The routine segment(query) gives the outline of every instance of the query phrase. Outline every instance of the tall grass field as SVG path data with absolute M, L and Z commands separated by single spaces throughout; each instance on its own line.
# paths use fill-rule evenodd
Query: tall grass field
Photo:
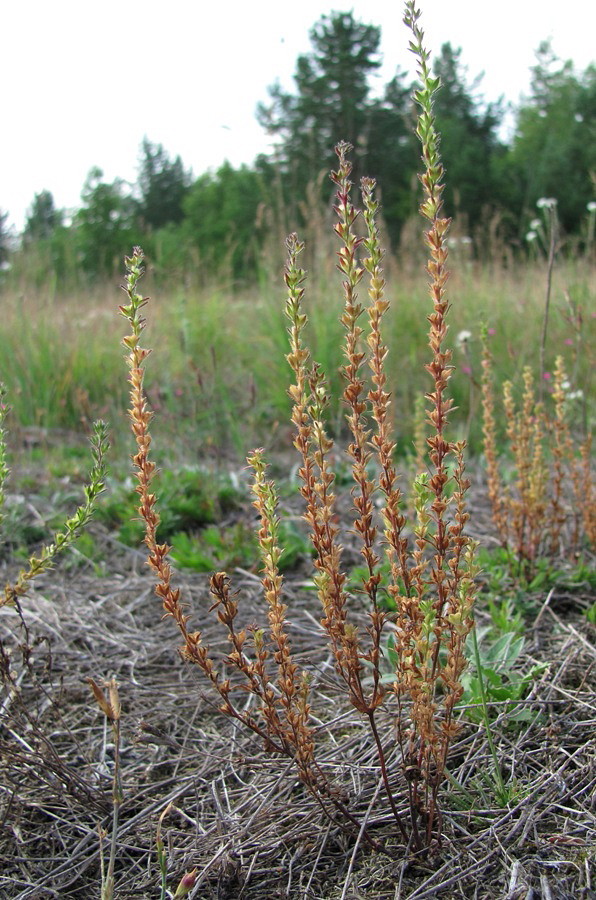
M 154 344 L 159 340 L 159 368 L 148 373 L 147 390 L 157 416 L 156 427 L 176 421 L 179 438 L 172 461 L 221 454 L 227 459 L 242 460 L 246 447 L 265 440 L 272 448 L 287 449 L 290 403 L 287 394 L 286 332 L 282 286 L 267 277 L 260 288 L 240 287 L 216 281 L 209 287 L 154 284 L 149 269 L 143 288 L 155 298 L 148 332 Z M 107 417 L 119 443 L 126 427 L 122 414 L 127 390 L 122 383 L 117 320 L 112 313 L 119 285 L 114 281 L 75 295 L 56 296 L 48 290 L 25 284 L 4 286 L 1 334 L 4 351 L 0 364 L 0 378 L 9 390 L 12 426 L 85 430 L 97 416 Z M 456 369 L 451 386 L 457 409 L 452 420 L 459 436 L 468 438 L 471 455 L 482 454 L 479 397 L 482 326 L 489 330 L 497 380 L 518 380 L 524 365 L 538 366 L 547 274 L 547 261 L 510 261 L 508 265 L 484 264 L 459 255 L 457 242 L 452 253 L 450 337 Z M 426 290 L 417 265 L 398 255 L 385 260 L 390 307 L 386 328 L 391 337 L 391 352 L 386 363 L 400 454 L 409 454 L 412 448 L 416 400 L 426 389 L 423 365 L 427 355 Z M 586 431 L 588 414 L 583 400 L 591 391 L 596 318 L 593 307 L 593 267 L 587 260 L 562 258 L 555 263 L 545 371 L 552 373 L 556 356 L 562 353 L 571 379 L 574 425 Z M 339 371 L 342 364 L 341 328 L 334 299 L 338 290 L 332 247 L 329 241 L 329 265 L 310 288 L 308 297 L 309 341 L 333 388 L 332 427 L 338 432 L 343 426 Z M 281 247 L 274 271 L 283 271 Z

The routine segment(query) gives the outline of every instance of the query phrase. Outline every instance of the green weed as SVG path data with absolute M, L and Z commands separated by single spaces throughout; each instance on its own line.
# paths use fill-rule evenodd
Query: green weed
M 482 636 L 478 641 L 478 657 L 476 657 L 473 638 L 468 643 L 466 653 L 468 660 L 468 668 L 462 677 L 463 692 L 462 697 L 462 704 L 465 708 L 467 717 L 472 721 L 486 724 L 486 710 L 488 710 L 488 723 L 498 716 L 505 716 L 507 722 L 510 726 L 535 720 L 538 713 L 520 705 L 529 688 L 537 676 L 547 668 L 547 664 L 537 664 L 523 675 L 515 669 L 524 648 L 525 638 L 514 631 L 509 631 L 489 642 Z
M 96 508 L 98 497 L 104 489 L 104 482 L 106 474 L 106 454 L 109 448 L 107 433 L 107 427 L 103 421 L 97 421 L 94 426 L 91 442 L 91 452 L 93 464 L 84 489 L 84 499 L 72 515 L 61 521 L 51 539 L 43 544 L 40 550 L 30 555 L 13 583 L 8 583 L 4 590 L 4 596 L 0 597 L 0 607 L 5 605 L 18 607 L 20 602 L 27 592 L 32 581 L 39 575 L 52 569 L 59 557 L 69 550 L 88 525 Z M 8 470 L 6 463 L 4 424 L 5 410 L 3 406 L 0 412 L 0 495 L 4 501 L 4 488 Z
M 243 523 L 223 528 L 210 525 L 195 534 L 181 532 L 173 534 L 170 538 L 172 559 L 179 567 L 204 572 L 239 567 L 252 567 L 257 553 L 257 544 L 253 529 Z
M 159 540 L 171 541 L 174 535 L 181 533 L 191 533 L 205 526 L 219 522 L 224 517 L 239 508 L 242 495 L 227 476 L 220 476 L 201 470 L 184 469 L 175 471 L 165 469 L 158 474 L 162 515 L 159 531 Z M 138 495 L 134 488 L 115 485 L 105 496 L 97 511 L 98 518 L 109 528 L 117 529 L 119 538 L 127 546 L 136 546 L 142 540 L 144 529 L 138 514 Z
M 507 633 L 520 634 L 524 631 L 525 625 L 524 618 L 522 612 L 511 597 L 499 598 L 489 595 L 487 603 L 488 609 L 491 619 L 493 632 L 497 635 L 502 635 Z

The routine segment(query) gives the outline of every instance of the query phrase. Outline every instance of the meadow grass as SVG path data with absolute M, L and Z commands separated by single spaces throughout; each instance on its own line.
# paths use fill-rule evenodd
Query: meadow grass
M 178 461 L 196 460 L 197 454 L 240 460 L 246 447 L 266 439 L 269 447 L 285 450 L 289 445 L 290 402 L 287 395 L 286 333 L 281 290 L 266 280 L 259 289 L 215 283 L 210 287 L 154 286 L 149 271 L 144 289 L 158 294 L 147 333 L 151 341 L 159 335 L 160 357 L 159 384 L 148 372 L 147 392 L 158 417 L 155 428 L 167 430 L 175 421 L 179 440 L 171 451 Z M 115 285 L 106 284 L 87 293 L 58 297 L 36 286 L 21 295 L 6 283 L 2 289 L 0 380 L 6 384 L 12 410 L 11 430 L 19 425 L 84 430 L 98 416 L 110 419 L 116 446 L 122 446 L 126 426 L 122 412 L 125 394 L 120 380 L 121 355 L 111 309 Z M 450 319 L 450 336 L 456 368 L 451 386 L 456 408 L 452 423 L 459 436 L 468 438 L 470 455 L 481 453 L 480 397 L 482 324 L 489 328 L 495 381 L 519 383 L 524 365 L 538 366 L 546 274 L 544 262 L 521 262 L 508 269 L 470 261 L 453 272 L 449 289 L 454 301 Z M 392 304 L 385 320 L 392 344 L 386 363 L 398 452 L 412 453 L 415 400 L 426 388 L 423 366 L 427 355 L 425 287 L 397 257 L 387 261 L 387 295 Z M 573 391 L 589 395 L 593 363 L 588 348 L 595 343 L 596 317 L 590 307 L 590 266 L 585 260 L 560 260 L 554 268 L 546 368 L 552 374 L 556 355 L 562 354 Z M 334 406 L 330 412 L 330 426 L 337 435 L 343 427 L 340 369 L 342 364 L 341 327 L 333 299 L 337 273 L 323 269 L 320 280 L 313 282 L 308 295 L 308 338 L 313 354 L 327 372 Z M 589 414 L 578 398 L 570 411 L 578 428 L 585 431 Z M 581 329 L 573 323 L 570 309 L 581 310 Z M 471 336 L 465 342 L 456 339 L 467 332 Z

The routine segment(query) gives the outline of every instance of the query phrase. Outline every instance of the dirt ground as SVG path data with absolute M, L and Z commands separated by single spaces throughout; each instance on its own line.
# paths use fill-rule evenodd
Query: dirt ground
M 183 873 L 197 867 L 197 882 L 189 896 L 203 900 L 291 900 L 421 900 L 434 897 L 524 900 L 596 898 L 596 632 L 581 611 L 594 601 L 586 587 L 551 586 L 532 595 L 524 651 L 517 664 L 521 672 L 542 661 L 548 664 L 531 685 L 522 705 L 535 714 L 515 724 L 497 706 L 492 734 L 511 798 L 499 805 L 492 790 L 491 759 L 485 728 L 465 719 L 449 756 L 450 778 L 442 790 L 442 842 L 423 859 L 402 844 L 386 801 L 370 732 L 340 692 L 305 567 L 285 578 L 293 651 L 316 681 L 314 716 L 319 725 L 320 766 L 347 799 L 350 811 L 384 849 L 372 853 L 358 831 L 329 820 L 301 786 L 287 761 L 268 754 L 256 739 L 222 714 L 194 668 L 180 659 L 178 634 L 172 619 L 164 619 L 141 551 L 128 549 L 96 523 L 92 532 L 105 551 L 105 572 L 90 565 L 65 566 L 39 579 L 22 606 L 21 620 L 12 608 L 0 608 L 2 691 L 0 695 L 0 898 L 100 898 L 101 854 L 107 859 L 111 832 L 114 749 L 112 733 L 91 694 L 87 680 L 117 678 L 122 706 L 121 776 L 123 797 L 118 832 L 115 897 L 121 900 L 162 897 L 155 844 L 159 817 L 167 856 L 167 883 L 172 895 Z M 183 573 L 178 577 L 192 623 L 204 630 L 205 640 L 225 655 L 226 643 L 209 611 L 208 576 Z M 230 572 L 245 622 L 263 620 L 258 576 L 250 570 Z M 396 795 L 407 809 L 393 721 L 381 723 Z M 471 492 L 474 526 L 486 542 L 495 542 L 480 479 Z M 354 616 L 364 619 L 363 603 L 356 595 Z M 479 624 L 489 619 L 480 601 L 477 615 Z M 5 581 L 14 573 L 14 564 L 4 562 Z

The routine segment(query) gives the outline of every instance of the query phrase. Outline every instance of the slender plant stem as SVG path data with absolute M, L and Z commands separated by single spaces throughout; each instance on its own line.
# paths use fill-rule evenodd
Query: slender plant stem
M 374 737 L 377 748 L 377 756 L 379 760 L 385 790 L 395 819 L 401 834 L 406 844 L 410 841 L 401 817 L 395 803 L 389 780 L 384 752 L 374 717 L 374 710 L 368 710 L 368 716 L 372 733 Z M 416 824 L 413 816 L 413 830 L 418 850 L 420 846 L 419 837 Z
M 546 342 L 549 316 L 552 285 L 552 275 L 556 253 L 557 235 L 557 217 L 556 210 L 554 207 L 548 209 L 550 232 L 549 252 L 548 256 L 546 285 L 545 306 L 542 327 L 540 346 L 540 378 L 539 393 L 541 402 L 544 395 L 544 383 Z
M 105 900 L 109 900 L 113 897 L 114 883 L 114 872 L 116 856 L 119 821 L 119 815 L 122 799 L 121 775 L 120 766 L 120 722 L 117 718 L 112 724 L 114 739 L 114 765 L 113 788 L 113 806 L 112 829 L 109 860 L 106 882 L 106 891 Z
M 484 723 L 488 742 L 493 762 L 494 770 L 494 777 L 497 788 L 498 795 L 501 802 L 507 794 L 507 788 L 503 779 L 495 746 L 493 739 L 486 696 L 484 679 L 477 637 L 476 627 L 473 627 L 471 633 L 474 652 L 474 656 L 480 692 Z
M 366 828 L 349 810 L 341 800 L 336 796 L 330 795 L 330 799 L 336 808 L 346 820 L 352 824 L 357 832 L 369 845 L 376 852 L 387 852 L 384 846 L 374 839 L 371 836 Z M 312 784 L 305 785 L 315 800 L 320 806 L 323 813 L 331 823 L 341 828 L 347 834 L 351 834 L 346 824 L 339 821 L 334 817 L 328 808 L 319 789 Z

